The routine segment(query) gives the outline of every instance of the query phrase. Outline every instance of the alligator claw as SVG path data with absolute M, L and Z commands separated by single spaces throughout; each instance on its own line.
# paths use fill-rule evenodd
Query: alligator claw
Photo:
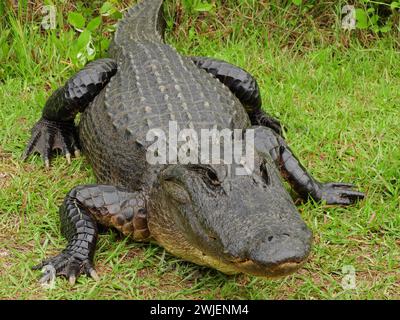
M 347 205 L 353 204 L 359 200 L 361 200 L 365 197 L 364 193 L 354 190 L 355 186 L 351 184 L 345 183 L 328 183 L 324 184 L 320 185 L 319 197 L 318 195 L 319 200 L 324 201 L 328 204 Z
M 78 140 L 75 127 L 73 122 L 52 121 L 41 118 L 35 125 L 32 130 L 31 138 L 23 154 L 22 158 L 24 161 L 32 154 L 36 152 L 40 154 L 42 158 L 46 168 L 50 168 L 50 159 L 55 149 L 60 149 L 66 158 L 68 163 L 71 164 L 71 154 L 79 155 Z
M 53 282 L 56 276 L 56 272 L 55 269 L 51 266 L 49 265 L 47 265 L 43 267 L 41 271 L 42 271 L 43 276 L 40 278 L 39 283 L 43 285 L 44 286 L 51 284 L 52 280 Z
M 56 256 L 45 260 L 38 265 L 32 267 L 32 270 L 42 270 L 42 276 L 38 282 L 43 283 L 48 282 L 51 275 L 45 270 L 51 269 L 55 270 L 55 274 L 52 276 L 62 276 L 68 279 L 69 283 L 72 285 L 74 285 L 77 279 L 81 274 L 85 274 L 91 277 L 96 281 L 98 281 L 99 277 L 94 269 L 93 264 L 89 259 L 82 259 L 82 255 L 72 252 L 68 251 L 64 251 Z
M 97 273 L 94 269 L 90 269 L 92 270 L 89 270 L 89 274 L 95 281 L 99 281 L 100 279 L 100 278 Z

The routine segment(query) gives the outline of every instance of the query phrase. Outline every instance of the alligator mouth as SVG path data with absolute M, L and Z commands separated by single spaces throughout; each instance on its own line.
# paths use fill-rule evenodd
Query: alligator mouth
M 260 277 L 271 278 L 280 277 L 288 275 L 295 272 L 305 264 L 308 259 L 308 254 L 305 256 L 296 258 L 292 257 L 275 263 L 261 263 L 253 260 L 249 258 L 241 259 L 236 259 L 230 260 L 230 262 L 238 272 L 252 275 Z
M 268 266 L 260 264 L 251 260 L 247 260 L 240 262 L 234 263 L 237 270 L 243 273 L 249 274 L 261 277 L 272 278 L 285 276 L 295 272 L 303 265 L 305 264 L 306 259 L 298 261 L 288 261 Z

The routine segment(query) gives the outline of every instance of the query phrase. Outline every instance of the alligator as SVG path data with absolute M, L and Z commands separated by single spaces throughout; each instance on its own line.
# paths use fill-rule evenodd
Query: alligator
M 60 254 L 45 260 L 33 268 L 38 270 L 52 267 L 57 276 L 63 276 L 73 284 L 82 273 L 98 280 L 94 265 L 94 258 L 99 227 L 113 228 L 136 241 L 156 243 L 172 254 L 184 260 L 229 274 L 243 273 L 263 277 L 278 277 L 292 273 L 305 263 L 311 250 L 313 236 L 296 207 L 282 176 L 301 198 L 329 204 L 350 205 L 365 197 L 350 183 L 322 183 L 309 174 L 288 146 L 283 136 L 281 123 L 263 110 L 259 87 L 255 78 L 243 69 L 224 61 L 206 57 L 183 56 L 164 41 L 165 22 L 162 12 L 163 0 L 144 0 L 128 10 L 120 21 L 109 50 L 109 57 L 90 62 L 50 96 L 46 102 L 40 120 L 35 124 L 23 156 L 25 160 L 33 153 L 39 153 L 47 168 L 57 148 L 68 162 L 82 151 L 93 168 L 98 184 L 76 186 L 66 196 L 59 210 L 62 234 L 69 242 Z M 179 127 L 196 130 L 219 128 L 254 130 L 254 171 L 244 175 L 229 174 L 231 163 L 185 163 L 181 161 L 150 164 L 146 157 L 151 145 L 145 136 L 150 130 L 156 128 L 168 131 L 170 121 L 175 121 Z M 75 125 L 75 117 L 81 112 L 79 124 Z M 43 273 L 41 281 L 45 281 L 50 273 Z

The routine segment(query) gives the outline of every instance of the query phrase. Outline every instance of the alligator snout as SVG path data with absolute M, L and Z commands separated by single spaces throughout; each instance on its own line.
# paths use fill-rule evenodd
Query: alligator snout
M 311 250 L 312 238 L 312 232 L 305 226 L 296 233 L 290 232 L 285 233 L 267 234 L 261 241 L 257 241 L 248 249 L 248 260 L 241 262 L 239 262 L 237 266 L 241 272 L 243 272 L 259 276 L 266 276 L 270 277 L 281 276 L 292 273 L 305 262 Z

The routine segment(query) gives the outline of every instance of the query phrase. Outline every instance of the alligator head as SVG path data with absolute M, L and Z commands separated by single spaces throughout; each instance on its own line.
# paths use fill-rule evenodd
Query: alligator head
M 225 165 L 168 165 L 159 175 L 157 185 L 151 193 L 149 203 L 149 229 L 156 241 L 174 255 L 195 263 L 208 266 L 229 274 L 244 273 L 260 276 L 272 277 L 285 275 L 294 271 L 306 260 L 311 248 L 312 234 L 300 217 L 299 213 L 283 184 L 271 159 L 268 159 L 250 175 L 238 176 L 229 174 L 229 167 Z

